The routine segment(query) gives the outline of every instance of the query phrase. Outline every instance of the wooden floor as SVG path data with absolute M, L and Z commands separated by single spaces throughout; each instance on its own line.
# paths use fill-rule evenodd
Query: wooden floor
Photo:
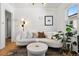
M 1 51 L 0 49 L 0 56 L 8 56 L 12 54 L 13 52 L 13 51 L 17 51 L 18 52 L 16 56 L 21 56 L 21 53 L 24 57 L 26 54 L 25 50 L 26 52 L 26 48 L 21 48 L 17 46 L 15 46 L 17 45 L 9 40 L 7 40 L 6 43 L 5 49 L 4 47 Z M 55 52 L 51 49 L 49 49 L 47 53 L 48 56 L 55 55 L 59 55 L 57 51 Z M 12 56 L 13 56 L 14 55 L 12 55 Z
M 5 48 L 1 49 L 0 50 L 0 56 L 28 56 L 26 55 L 27 53 L 26 47 L 27 46 L 23 47 L 16 46 L 16 44 L 8 40 L 7 42 L 6 40 L 6 44 Z M 46 56 L 74 56 L 74 54 L 72 55 L 72 53 L 68 52 L 68 54 L 66 54 L 63 52 L 62 51 L 64 50 L 60 51 L 59 49 L 48 48 L 47 55 Z M 79 56 L 79 55 L 75 54 L 75 55 Z M 61 52 L 63 53 L 60 53 Z
M 16 44 L 11 42 L 12 41 L 6 41 L 6 45 L 5 48 L 1 49 L 0 50 L 0 56 L 7 56 L 9 54 L 11 54 L 9 53 L 17 48 Z

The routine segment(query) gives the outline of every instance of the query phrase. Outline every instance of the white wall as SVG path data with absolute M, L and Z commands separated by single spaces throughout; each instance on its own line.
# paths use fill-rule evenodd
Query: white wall
M 68 19 L 67 12 L 68 8 L 73 4 L 67 4 L 69 3 L 64 4 L 64 3 L 60 5 L 61 6 L 57 8 L 56 13 L 57 11 L 56 17 L 57 15 L 57 23 L 56 21 L 57 25 L 57 31 L 60 30 L 65 32 L 66 26 L 66 22 Z M 78 13 L 79 13 L 79 8 L 78 9 Z M 78 29 L 79 29 L 79 25 L 78 25 Z M 78 6 L 79 7 L 79 4 L 77 4 Z M 79 17 L 77 18 L 79 19 Z M 79 22 L 77 23 L 79 24 Z M 78 31 L 79 34 L 79 30 Z M 78 14 L 78 15 L 79 15 L 79 14 Z M 78 20 L 78 21 L 79 21 L 79 20 Z
M 15 19 L 16 21 L 17 19 L 16 24 L 18 20 L 19 21 L 22 19 L 20 18 L 25 18 L 25 19 L 30 21 L 30 26 L 27 26 L 26 31 L 28 29 L 30 31 L 50 31 L 51 32 L 56 31 L 56 13 L 55 8 L 46 8 L 42 7 L 36 8 L 38 7 L 34 8 L 28 7 L 30 8 L 16 8 L 15 13 Z M 45 26 L 44 23 L 44 16 L 47 16 L 45 15 L 49 15 L 53 16 L 53 26 Z M 17 32 L 17 27 L 16 29 L 16 34 Z M 19 24 L 18 26 L 20 26 Z
M 58 8 L 57 9 L 57 15 L 56 13 L 57 17 L 57 30 L 61 30 L 65 32 L 66 26 L 66 21 L 69 20 L 67 14 L 67 12 L 68 8 L 73 4 L 63 4 Z M 71 41 L 74 42 L 72 41 L 76 41 L 78 40 L 74 37 L 73 36 Z M 73 48 L 75 49 L 74 50 L 78 52 L 78 46 L 77 46 Z M 79 14 L 79 8 L 78 9 L 78 13 L 77 18 L 78 16 L 77 20 L 78 19 L 77 21 L 79 21 L 79 16 L 78 18 Z M 77 23 L 78 27 L 78 30 L 77 30 L 79 34 L 79 24 L 78 26 L 79 22 Z M 77 4 L 78 6 L 79 7 L 79 4 Z
M 1 15 L 0 17 L 0 34 L 1 32 Z M 0 4 L 0 16 L 1 14 L 1 2 Z M 0 35 L 0 41 L 1 39 L 1 33 Z M 1 48 L 1 44 L 0 45 Z M 0 42 L 1 43 L 1 40 Z
M 60 31 L 58 30 L 65 32 L 66 27 L 64 26 L 66 26 L 67 14 L 67 9 L 70 4 L 66 4 L 68 3 L 64 4 L 64 3 L 59 6 L 61 7 L 58 7 L 56 11 L 57 13 L 56 12 L 57 20 L 56 24 L 57 22 L 56 26 L 57 24 L 57 31 Z
M 79 18 L 79 4 L 77 4 L 78 6 L 78 16 L 77 14 L 78 20 Z M 79 35 L 79 25 L 78 24 L 77 30 Z M 78 21 L 77 23 L 79 24 L 79 20 Z
M 14 12 L 14 8 L 11 8 L 13 7 L 6 3 L 1 3 L 1 23 L 0 21 L 1 29 L 0 27 L 1 31 L 0 36 L 1 34 L 0 41 L 0 49 L 4 48 L 5 46 L 5 10 L 6 10 L 12 13 L 12 29 L 13 29 L 13 18 Z M 12 38 L 13 40 L 13 32 L 14 30 L 12 30 Z

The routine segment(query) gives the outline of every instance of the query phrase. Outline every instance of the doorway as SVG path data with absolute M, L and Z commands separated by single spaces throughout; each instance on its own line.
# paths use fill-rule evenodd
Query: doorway
M 11 42 L 11 12 L 10 12 L 6 10 L 5 11 L 5 38 L 6 40 L 4 41 L 8 41 Z

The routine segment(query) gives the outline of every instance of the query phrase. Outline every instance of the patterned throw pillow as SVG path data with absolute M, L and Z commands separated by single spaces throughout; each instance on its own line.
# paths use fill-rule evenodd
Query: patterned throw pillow
M 38 38 L 45 38 L 46 37 L 44 33 L 45 32 L 38 32 Z

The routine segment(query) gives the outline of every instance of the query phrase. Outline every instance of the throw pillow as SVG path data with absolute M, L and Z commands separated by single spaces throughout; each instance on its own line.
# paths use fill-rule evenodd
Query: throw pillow
M 53 34 L 51 38 L 52 39 L 56 40 L 56 38 Z
M 39 35 L 35 32 L 33 32 L 33 34 L 32 38 L 37 38 L 38 36 Z
M 53 33 L 51 32 L 45 32 L 45 34 L 46 38 L 51 39 Z
M 45 38 L 45 36 L 44 32 L 38 32 L 38 38 Z

